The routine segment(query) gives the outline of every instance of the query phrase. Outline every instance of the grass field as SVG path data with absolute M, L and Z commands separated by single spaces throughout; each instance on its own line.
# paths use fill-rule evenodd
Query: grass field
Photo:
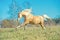
M 24 30 L 23 26 L 22 28 L 18 28 L 16 31 L 15 28 L 0 28 L 0 40 L 60 40 L 60 27 L 58 26 L 53 26 L 51 27 L 46 27 L 46 30 L 44 30 L 40 27 L 26 27 L 26 30 Z

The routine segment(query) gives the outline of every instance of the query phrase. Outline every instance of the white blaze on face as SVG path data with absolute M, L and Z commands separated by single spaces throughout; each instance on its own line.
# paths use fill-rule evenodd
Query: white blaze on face
M 23 15 L 19 14 L 18 21 L 19 21 L 22 16 Z
M 20 19 L 22 16 L 22 14 L 20 14 Z

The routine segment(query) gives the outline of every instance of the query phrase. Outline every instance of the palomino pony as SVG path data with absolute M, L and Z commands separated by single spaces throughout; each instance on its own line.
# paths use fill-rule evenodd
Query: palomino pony
M 23 26 L 30 23 L 35 24 L 40 24 L 43 29 L 45 29 L 44 24 L 44 18 L 49 18 L 45 15 L 41 16 L 35 16 L 31 14 L 32 10 L 30 9 L 26 9 L 24 10 L 18 14 L 18 22 L 22 16 L 23 17 L 25 18 L 24 23 L 20 26 Z M 17 28 L 20 27 L 19 25 Z

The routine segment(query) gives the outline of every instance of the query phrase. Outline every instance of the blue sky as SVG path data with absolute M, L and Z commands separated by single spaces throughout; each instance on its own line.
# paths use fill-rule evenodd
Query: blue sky
M 32 14 L 37 15 L 41 15 L 46 14 L 51 17 L 53 18 L 57 16 L 58 15 L 60 15 L 60 0 L 16 0 L 17 3 L 21 5 L 23 5 L 23 2 L 26 1 L 30 2 L 32 9 L 34 13 Z M 9 7 L 12 2 L 12 0 L 0 0 L 0 19 L 3 20 L 1 19 L 6 19 L 8 16 Z

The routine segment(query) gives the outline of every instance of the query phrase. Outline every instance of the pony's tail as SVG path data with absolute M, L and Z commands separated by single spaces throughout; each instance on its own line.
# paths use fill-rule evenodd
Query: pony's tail
M 49 16 L 45 15 L 43 15 L 44 20 L 45 19 L 52 20 Z

